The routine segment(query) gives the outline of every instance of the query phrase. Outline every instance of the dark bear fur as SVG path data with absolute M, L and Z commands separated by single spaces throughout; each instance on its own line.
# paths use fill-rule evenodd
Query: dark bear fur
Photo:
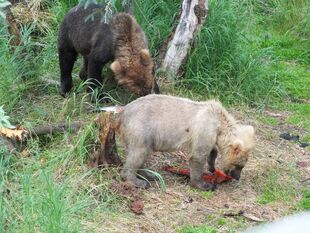
M 84 64 L 79 75 L 82 80 L 91 79 L 91 83 L 88 87 L 88 90 L 92 90 L 102 83 L 102 79 L 101 72 L 103 67 L 107 62 L 112 61 L 111 68 L 114 73 L 119 85 L 123 86 L 131 92 L 140 96 L 150 94 L 154 85 L 154 91 L 158 92 L 158 87 L 154 80 L 152 72 L 153 66 L 153 62 L 150 54 L 148 48 L 146 36 L 141 28 L 133 17 L 126 13 L 118 13 L 113 16 L 111 22 L 108 24 L 101 22 L 102 15 L 99 13 L 104 11 L 104 6 L 93 4 L 84 9 L 84 6 L 79 5 L 71 9 L 65 17 L 60 27 L 58 38 L 58 44 L 59 62 L 61 74 L 61 95 L 66 96 L 72 87 L 72 78 L 71 73 L 78 54 L 82 55 L 84 59 Z M 90 18 L 86 20 L 89 15 L 95 16 L 93 20 Z

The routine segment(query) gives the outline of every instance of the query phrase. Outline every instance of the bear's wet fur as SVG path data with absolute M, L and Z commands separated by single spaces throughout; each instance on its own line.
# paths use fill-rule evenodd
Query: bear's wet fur
M 82 80 L 90 79 L 91 81 L 88 87 L 88 92 L 102 84 L 102 78 L 101 74 L 103 66 L 110 61 L 113 61 L 111 68 L 119 85 L 124 87 L 131 92 L 140 96 L 150 94 L 154 85 L 155 92 L 158 91 L 158 87 L 154 80 L 152 72 L 153 66 L 153 62 L 149 51 L 146 37 L 143 31 L 136 21 L 130 14 L 124 13 L 118 13 L 113 16 L 109 24 L 102 22 L 102 12 L 104 12 L 104 6 L 95 4 L 91 4 L 86 9 L 81 5 L 72 8 L 65 17 L 60 27 L 58 37 L 58 44 L 59 62 L 61 74 L 61 95 L 66 96 L 72 87 L 72 78 L 71 73 L 78 54 L 83 55 L 84 63 L 79 75 Z

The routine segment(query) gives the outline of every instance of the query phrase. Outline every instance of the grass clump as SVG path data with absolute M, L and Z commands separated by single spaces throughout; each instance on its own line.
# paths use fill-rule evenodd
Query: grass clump
M 259 1 L 254 1 L 250 1 L 254 8 L 256 13 L 260 20 L 260 23 L 271 28 L 273 30 L 280 33 L 287 33 L 288 31 L 292 31 L 297 34 L 305 36 L 309 34 L 310 21 L 309 14 L 310 14 L 309 1 L 305 0 L 281 0 Z
M 268 116 L 259 115 L 258 117 L 257 115 L 257 119 L 261 122 L 265 124 L 275 126 L 279 124 L 278 120 L 276 118 Z
M 174 21 L 177 16 L 180 5 L 180 1 L 176 0 L 164 1 L 166 0 L 146 0 L 144 1 L 136 1 L 135 12 L 135 16 L 138 22 L 141 26 L 147 36 L 149 48 L 153 55 L 156 56 L 159 49 L 163 42 L 171 32 L 173 28 Z
M 297 194 L 297 191 L 295 185 L 294 177 L 288 176 L 283 177 L 280 172 L 272 171 L 270 171 L 267 177 L 264 177 L 263 180 L 259 179 L 260 184 L 258 188 L 261 194 L 259 196 L 257 200 L 258 204 L 269 204 L 275 202 L 279 202 L 290 203 L 294 198 Z
M 208 199 L 212 198 L 214 196 L 214 192 L 210 191 L 203 191 L 195 188 L 189 187 L 189 191 L 193 193 L 199 194 L 201 197 Z
M 196 46 L 192 51 L 186 66 L 185 79 L 181 82 L 186 84 L 196 92 L 203 93 L 210 97 L 214 96 L 218 97 L 224 101 L 231 103 L 240 101 L 254 103 L 258 104 L 259 101 L 265 101 L 266 97 L 278 95 L 276 86 L 277 80 L 263 72 L 264 66 L 262 60 L 265 56 L 264 51 L 251 50 L 251 45 L 246 37 L 247 31 L 245 22 L 252 20 L 247 14 L 241 13 L 247 11 L 246 6 L 238 1 L 209 1 L 212 10 L 208 16 L 206 24 L 197 39 Z
M 99 214 L 104 215 L 108 213 L 113 213 L 115 209 L 119 209 L 125 202 L 117 195 L 111 193 L 108 187 L 111 180 L 95 171 L 88 168 L 86 164 L 81 164 L 79 160 L 67 144 L 58 138 L 58 141 L 53 139 L 53 144 L 37 150 L 36 155 L 32 153 L 30 158 L 20 158 L 16 161 L 0 160 L 0 189 L 1 193 L 0 202 L 0 223 L 5 221 L 5 224 L 0 226 L 6 229 L 4 232 L 83 232 L 92 232 L 92 227 L 96 224 L 84 225 L 80 220 L 82 219 L 88 222 L 92 222 L 95 216 Z M 15 158 L 7 153 L 5 154 L 8 158 Z M 2 147 L 0 147 L 0 156 L 2 153 Z
M 207 225 L 203 225 L 199 226 L 186 226 L 181 228 L 178 232 L 179 233 L 217 233 L 218 231 L 213 228 L 212 228 Z
M 310 189 L 305 189 L 307 190 L 304 190 L 302 199 L 301 200 L 299 204 L 299 207 L 304 210 L 310 211 Z

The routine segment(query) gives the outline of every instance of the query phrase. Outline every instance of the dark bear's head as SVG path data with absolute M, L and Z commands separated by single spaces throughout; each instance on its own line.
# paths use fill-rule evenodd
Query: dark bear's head
M 111 64 L 111 68 L 114 73 L 119 85 L 125 88 L 132 93 L 137 95 L 142 96 L 152 93 L 153 89 L 157 92 L 158 87 L 154 79 L 153 74 L 153 62 L 150 54 L 147 49 L 141 49 L 137 57 L 133 61 L 129 62 L 130 65 L 121 63 L 123 62 L 117 59 Z

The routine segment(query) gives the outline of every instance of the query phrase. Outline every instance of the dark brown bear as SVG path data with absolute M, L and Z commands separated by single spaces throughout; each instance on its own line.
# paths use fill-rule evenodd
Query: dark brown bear
M 151 93 L 153 85 L 155 92 L 158 92 L 158 87 L 154 80 L 152 73 L 153 66 L 153 62 L 148 48 L 146 36 L 134 18 L 130 15 L 126 13 L 118 13 L 113 16 L 111 22 L 108 24 L 101 22 L 104 7 L 100 5 L 92 4 L 85 9 L 84 6 L 79 5 L 71 9 L 65 17 L 60 27 L 58 38 L 58 46 L 59 60 L 61 75 L 61 95 L 66 96 L 72 87 L 72 72 L 73 66 L 78 54 L 82 55 L 84 59 L 84 64 L 79 75 L 83 81 L 90 77 L 91 83 L 88 87 L 89 92 L 102 83 L 101 71 L 103 67 L 107 62 L 112 61 L 111 68 L 114 73 L 119 85 L 124 87 L 133 93 L 141 96 Z

